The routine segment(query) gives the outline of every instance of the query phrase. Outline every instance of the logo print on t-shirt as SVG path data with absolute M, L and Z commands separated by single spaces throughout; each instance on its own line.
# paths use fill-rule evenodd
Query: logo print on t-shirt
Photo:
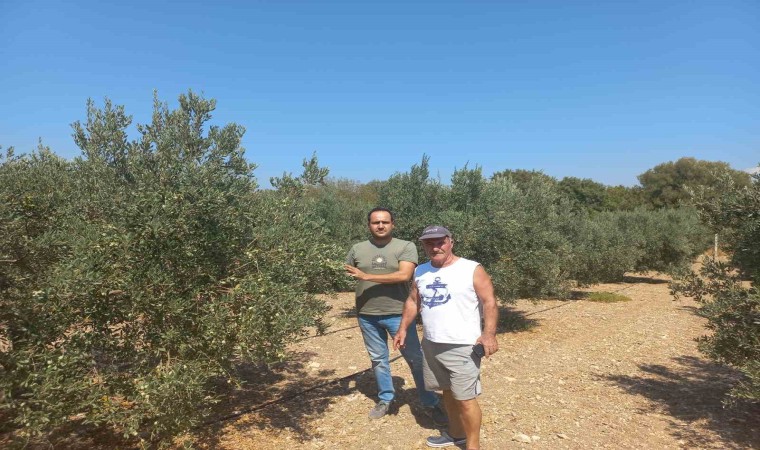
M 440 277 L 436 277 L 433 283 L 426 285 L 422 297 L 422 304 L 431 308 L 447 303 L 451 299 L 451 295 L 448 293 L 447 284 L 441 283 Z
M 387 268 L 387 261 L 384 255 L 376 255 L 372 260 L 372 268 L 375 269 L 383 269 Z

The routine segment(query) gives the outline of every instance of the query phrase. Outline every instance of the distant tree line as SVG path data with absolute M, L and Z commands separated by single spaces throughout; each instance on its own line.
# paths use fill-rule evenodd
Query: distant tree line
M 451 227 L 459 254 L 481 261 L 492 275 L 500 301 L 567 296 L 574 286 L 622 279 L 627 272 L 653 270 L 674 274 L 684 273 L 696 256 L 709 248 L 713 231 L 725 232 L 727 247 L 744 276 L 756 275 L 758 259 L 757 219 L 746 219 L 756 204 L 758 182 L 724 164 L 685 158 L 656 166 L 639 177 L 641 187 L 606 186 L 587 179 L 569 178 L 558 180 L 536 171 L 503 170 L 486 179 L 479 167 L 457 169 L 448 184 L 430 177 L 428 156 L 405 172 L 367 183 L 329 178 L 329 169 L 319 166 L 316 154 L 304 161 L 301 175 L 286 173 L 270 180 L 274 189 L 261 189 L 240 145 L 244 130 L 236 124 L 206 127 L 216 104 L 191 92 L 181 96 L 175 111 L 156 98 L 151 124 L 137 124 L 138 138 L 130 141 L 126 131 L 132 121 L 122 106 L 88 104 L 86 123 L 74 122 L 74 139 L 83 154 L 67 161 L 43 146 L 30 154 L 16 155 L 11 147 L 0 159 L 0 427 L 21 437 L 44 436 L 73 424 L 89 425 L 150 444 L 161 443 L 199 423 L 240 378 L 236 369 L 245 362 L 266 362 L 286 358 L 286 346 L 312 329 L 323 332 L 326 304 L 317 294 L 350 288 L 350 281 L 342 272 L 342 260 L 350 244 L 367 237 L 366 213 L 379 204 L 397 213 L 397 236 L 414 241 L 423 227 L 434 222 Z M 734 357 L 723 353 L 760 323 L 739 316 L 757 313 L 757 291 L 726 294 L 719 287 L 702 295 L 691 285 L 714 329 L 727 332 L 705 340 L 704 349 L 712 356 L 745 369 L 751 389 L 736 391 L 757 399 L 757 346 Z M 716 303 L 736 310 L 737 322 L 727 323 Z

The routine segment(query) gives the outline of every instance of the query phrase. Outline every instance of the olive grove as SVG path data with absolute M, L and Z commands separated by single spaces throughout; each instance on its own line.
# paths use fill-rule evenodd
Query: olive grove
M 17 155 L 11 147 L 0 156 L 0 424 L 0 431 L 12 430 L 21 437 L 44 436 L 73 424 L 107 430 L 147 444 L 162 443 L 200 423 L 230 387 L 242 382 L 236 369 L 244 363 L 265 363 L 287 358 L 287 345 L 307 333 L 324 331 L 325 293 L 352 288 L 341 267 L 350 244 L 367 237 L 366 214 L 373 206 L 385 206 L 396 212 L 396 237 L 415 241 L 426 224 L 443 224 L 453 230 L 457 254 L 480 261 L 492 275 L 499 299 L 565 297 L 578 285 L 621 280 L 627 272 L 651 270 L 681 274 L 710 244 L 710 236 L 718 227 L 727 234 L 735 265 L 745 277 L 757 276 L 757 183 L 706 195 L 693 207 L 662 200 L 648 202 L 639 188 L 610 187 L 572 177 L 559 181 L 538 171 L 503 170 L 486 179 L 480 166 L 459 168 L 447 182 L 431 177 L 427 155 L 405 172 L 365 184 L 329 177 L 329 169 L 319 166 L 316 154 L 304 161 L 302 174 L 271 178 L 272 189 L 261 189 L 254 174 L 256 166 L 241 146 L 244 129 L 237 124 L 209 125 L 216 103 L 191 92 L 180 96 L 176 110 L 155 98 L 151 123 L 136 125 L 137 140 L 127 136 L 133 121 L 123 106 L 87 104 L 86 120 L 71 125 L 81 156 L 67 161 L 42 145 L 30 154 Z M 757 291 L 740 289 L 716 290 L 693 279 L 687 291 L 698 296 L 707 291 L 716 299 L 703 309 L 718 333 L 703 343 L 708 354 L 744 369 L 750 384 L 736 392 L 757 398 L 758 362 L 757 341 L 736 340 L 736 333 L 757 333 Z M 725 310 L 731 311 L 735 320 L 726 322 Z

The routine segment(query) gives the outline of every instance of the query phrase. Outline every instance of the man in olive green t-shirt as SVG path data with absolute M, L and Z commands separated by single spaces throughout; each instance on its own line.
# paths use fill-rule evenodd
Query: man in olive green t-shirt
M 413 243 L 393 238 L 394 217 L 389 209 L 378 207 L 368 213 L 368 226 L 372 237 L 368 240 L 355 244 L 348 253 L 345 266 L 348 275 L 356 279 L 356 308 L 360 327 L 366 348 L 369 354 L 377 384 L 379 401 L 369 413 L 370 419 L 379 419 L 387 413 L 395 394 L 390 370 L 388 336 L 394 337 L 398 330 L 404 305 L 409 293 L 409 284 L 418 261 L 417 249 Z M 427 409 L 437 425 L 446 425 L 447 418 L 437 395 L 433 392 L 425 390 L 422 372 L 422 353 L 415 325 L 413 322 L 407 330 L 405 344 L 401 352 L 412 372 L 421 404 Z

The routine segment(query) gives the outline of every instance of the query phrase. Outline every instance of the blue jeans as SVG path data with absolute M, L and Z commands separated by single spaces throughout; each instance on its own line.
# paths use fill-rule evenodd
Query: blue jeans
M 393 399 L 395 393 L 391 376 L 389 358 L 388 335 L 393 338 L 398 330 L 401 320 L 401 315 L 384 315 L 380 316 L 358 315 L 358 320 L 366 348 L 371 359 L 372 366 L 378 389 L 378 395 L 380 402 L 390 403 Z M 425 390 L 423 374 L 423 357 L 420 343 L 415 324 L 412 323 L 407 330 L 404 348 L 401 353 L 411 370 L 415 383 L 420 402 L 425 407 L 431 407 L 439 404 L 439 398 L 434 392 Z

